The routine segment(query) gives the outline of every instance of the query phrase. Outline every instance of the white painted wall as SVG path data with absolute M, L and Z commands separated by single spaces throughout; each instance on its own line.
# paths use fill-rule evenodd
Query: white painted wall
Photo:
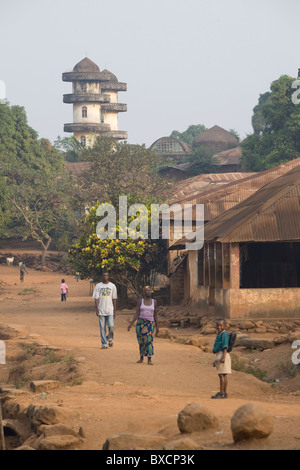
M 116 92 L 109 91 L 105 91 L 105 94 L 108 94 L 110 97 L 110 102 L 113 103 L 118 103 L 118 93 Z
M 104 116 L 104 124 L 109 124 L 112 131 L 113 130 L 118 130 L 118 113 L 111 113 L 106 111 L 105 115 Z
M 93 123 L 97 124 L 100 123 L 100 104 L 90 103 L 74 103 L 73 106 L 73 123 Z M 87 117 L 85 118 L 82 117 L 82 109 L 83 105 L 87 107 Z

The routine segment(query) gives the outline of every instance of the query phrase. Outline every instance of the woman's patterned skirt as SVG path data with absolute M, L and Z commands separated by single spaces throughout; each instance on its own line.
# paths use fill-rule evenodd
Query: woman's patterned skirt
M 148 321 L 140 318 L 137 322 L 136 327 L 137 340 L 139 345 L 140 355 L 142 357 L 146 356 L 150 357 L 154 355 L 153 341 L 154 327 L 154 322 Z

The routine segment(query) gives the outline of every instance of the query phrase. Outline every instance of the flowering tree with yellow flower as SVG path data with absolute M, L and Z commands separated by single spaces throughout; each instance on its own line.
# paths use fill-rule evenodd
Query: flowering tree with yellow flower
M 96 282 L 100 281 L 102 273 L 106 269 L 110 274 L 110 278 L 119 285 L 125 286 L 128 290 L 140 297 L 143 286 L 148 285 L 153 286 L 156 273 L 165 273 L 166 267 L 166 257 L 167 249 L 165 241 L 160 239 L 154 240 L 150 238 L 130 238 L 130 229 L 126 239 L 119 239 L 119 220 L 116 221 L 116 238 L 110 238 L 102 239 L 97 236 L 96 229 L 98 223 L 100 219 L 97 215 L 97 210 L 99 203 L 91 208 L 83 226 L 83 231 L 78 241 L 73 245 L 69 251 L 69 258 L 75 269 L 80 272 L 82 278 L 92 278 Z M 151 218 L 149 209 L 149 219 Z M 128 221 L 132 221 L 132 216 Z

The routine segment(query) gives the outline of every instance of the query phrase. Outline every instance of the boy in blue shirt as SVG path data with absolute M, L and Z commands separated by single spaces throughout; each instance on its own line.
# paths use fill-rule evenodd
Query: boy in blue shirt
M 226 325 L 225 320 L 222 318 L 217 320 L 216 326 L 218 333 L 213 347 L 213 351 L 216 355 L 214 365 L 217 369 L 220 381 L 220 392 L 210 398 L 217 399 L 222 399 L 227 398 L 227 375 L 231 373 L 231 359 L 229 353 L 227 352 L 229 339 L 229 335 L 225 330 Z

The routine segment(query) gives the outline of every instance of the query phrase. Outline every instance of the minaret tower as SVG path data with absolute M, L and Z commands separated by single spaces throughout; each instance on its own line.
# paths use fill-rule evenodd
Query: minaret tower
M 86 57 L 75 65 L 72 72 L 67 72 L 62 74 L 62 80 L 72 82 L 72 93 L 63 95 L 63 103 L 73 103 L 73 123 L 64 124 L 64 132 L 73 132 L 76 139 L 84 145 L 89 145 L 93 143 L 93 139 L 98 135 L 106 136 L 118 140 L 123 139 L 127 139 L 127 131 L 118 131 L 118 113 L 127 111 L 127 105 L 118 103 L 118 92 L 127 90 L 127 83 L 120 83 L 112 73 L 106 70 L 100 72 L 99 68 L 96 64 Z

